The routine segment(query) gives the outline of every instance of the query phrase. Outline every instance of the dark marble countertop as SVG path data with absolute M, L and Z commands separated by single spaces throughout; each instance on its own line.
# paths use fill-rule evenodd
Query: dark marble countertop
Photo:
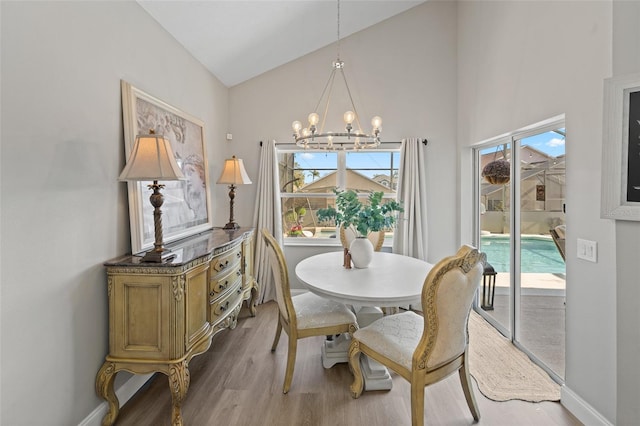
M 145 252 L 135 255 L 130 254 L 116 258 L 104 263 L 105 266 L 137 266 L 160 267 L 174 267 L 181 266 L 201 257 L 210 255 L 215 252 L 224 252 L 226 247 L 232 245 L 242 239 L 246 233 L 251 232 L 253 228 L 246 227 L 233 230 L 227 230 L 220 228 L 215 228 L 171 243 L 165 244 L 165 249 L 175 254 L 174 258 L 162 263 L 144 263 L 140 261 Z

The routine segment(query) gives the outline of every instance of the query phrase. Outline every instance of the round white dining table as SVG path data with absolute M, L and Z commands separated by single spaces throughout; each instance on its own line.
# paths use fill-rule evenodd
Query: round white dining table
M 386 252 L 375 252 L 370 266 L 362 269 L 343 267 L 343 252 L 330 252 L 309 257 L 298 263 L 295 269 L 296 276 L 312 292 L 320 296 L 353 306 L 357 316 L 359 326 L 364 327 L 383 315 L 380 307 L 397 307 L 420 303 L 424 281 L 433 265 L 424 261 L 410 257 Z M 364 356 L 360 359 L 366 390 L 389 390 L 392 386 L 392 379 L 387 369 L 382 365 Z M 329 368 L 337 363 L 348 362 L 349 335 L 343 334 L 334 339 L 325 341 L 322 347 L 322 360 L 324 368 Z
M 312 292 L 320 296 L 356 306 L 395 307 L 419 303 L 425 278 L 433 265 L 422 260 L 402 255 L 385 252 L 375 252 L 371 264 L 366 268 L 361 269 L 353 267 L 349 269 L 343 267 L 343 252 L 330 252 L 309 257 L 299 262 L 295 269 L 296 276 Z

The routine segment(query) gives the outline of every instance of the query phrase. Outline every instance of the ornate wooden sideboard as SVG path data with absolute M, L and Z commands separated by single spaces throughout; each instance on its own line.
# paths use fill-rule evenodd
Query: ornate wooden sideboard
M 107 275 L 109 310 L 109 353 L 96 378 L 96 392 L 109 403 L 109 411 L 103 419 L 102 425 L 113 425 L 119 413 L 119 404 L 113 386 L 116 373 L 123 370 L 138 374 L 157 372 L 167 375 L 172 396 L 172 425 L 182 425 L 181 404 L 185 397 L 190 383 L 188 364 L 191 358 L 209 349 L 213 335 L 227 328 L 235 328 L 242 304 L 246 299 L 251 315 L 255 316 L 255 303 L 258 287 L 253 275 L 254 230 L 248 227 L 235 230 L 215 229 L 166 246 L 176 254 L 176 258 L 167 263 L 160 264 L 140 263 L 140 257 L 128 255 L 105 263 Z

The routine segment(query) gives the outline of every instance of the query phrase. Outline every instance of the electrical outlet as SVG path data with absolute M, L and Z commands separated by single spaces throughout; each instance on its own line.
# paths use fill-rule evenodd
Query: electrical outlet
M 593 262 L 597 262 L 597 242 L 588 240 L 581 239 L 577 239 L 577 258 Z

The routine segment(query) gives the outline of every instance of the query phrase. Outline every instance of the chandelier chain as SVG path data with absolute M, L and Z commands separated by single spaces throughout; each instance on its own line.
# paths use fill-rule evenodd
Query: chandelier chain
M 337 0 L 337 55 L 338 63 L 340 60 L 340 49 L 341 45 L 340 32 L 340 0 Z

